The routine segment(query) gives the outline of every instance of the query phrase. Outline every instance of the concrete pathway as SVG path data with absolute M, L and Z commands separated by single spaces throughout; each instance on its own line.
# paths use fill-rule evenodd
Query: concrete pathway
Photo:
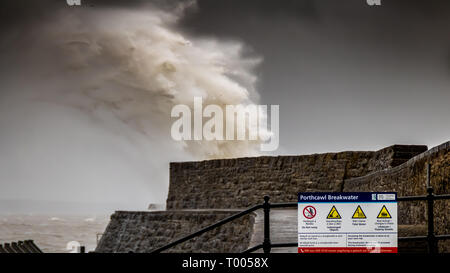
M 270 233 L 272 243 L 290 243 L 298 241 L 297 234 L 297 209 L 295 208 L 293 209 L 271 209 L 270 214 Z M 255 220 L 254 229 L 250 243 L 250 247 L 252 247 L 262 243 L 264 238 L 264 218 L 262 209 L 255 212 L 257 216 Z M 287 248 L 274 248 L 270 251 L 273 253 L 297 253 L 297 247 L 291 247 Z M 256 251 L 256 253 L 260 253 L 264 251 L 260 250 Z

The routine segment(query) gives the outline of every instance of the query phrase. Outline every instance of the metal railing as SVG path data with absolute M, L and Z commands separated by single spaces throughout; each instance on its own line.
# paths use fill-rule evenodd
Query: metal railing
M 299 242 L 285 243 L 272 243 L 270 237 L 270 208 L 293 208 L 298 206 L 298 203 L 294 202 L 286 203 L 269 203 L 270 197 L 265 195 L 263 204 L 257 205 L 231 216 L 191 234 L 163 246 L 152 251 L 152 253 L 158 253 L 198 236 L 215 228 L 219 227 L 236 219 L 251 213 L 259 209 L 263 209 L 264 217 L 264 237 L 263 242 L 244 251 L 243 253 L 250 253 L 262 248 L 265 253 L 270 253 L 272 248 L 291 247 L 297 247 Z M 419 236 L 399 237 L 397 241 L 427 241 L 428 249 L 428 253 L 438 253 L 438 241 L 443 240 L 450 239 L 450 234 L 440 235 L 435 235 L 434 222 L 434 200 L 446 200 L 450 199 L 450 194 L 434 195 L 430 182 L 430 165 L 428 165 L 427 178 L 427 195 L 398 197 L 397 202 L 418 201 L 427 201 L 427 236 Z
M 397 201 L 401 202 L 408 201 L 427 201 L 427 213 L 428 217 L 427 226 L 427 236 L 421 236 L 399 237 L 397 241 L 422 241 L 426 240 L 428 245 L 428 253 L 438 253 L 438 248 L 437 241 L 450 239 L 450 234 L 440 235 L 435 235 L 434 226 L 434 200 L 446 200 L 450 199 L 450 194 L 436 195 L 433 194 L 433 188 L 429 186 L 427 189 L 427 195 L 419 196 L 412 196 L 398 197 Z M 270 238 L 270 208 L 278 208 L 297 207 L 298 203 L 280 203 L 270 204 L 268 195 L 264 199 L 263 210 L 264 208 L 264 238 L 263 243 L 255 246 L 244 251 L 244 253 L 250 253 L 262 248 L 265 253 L 270 253 L 272 248 L 287 247 L 296 247 L 299 242 L 285 243 L 278 243 L 272 244 Z
M 206 232 L 223 225 L 236 219 L 246 215 L 263 207 L 263 205 L 257 205 L 231 216 L 220 221 L 216 223 L 202 229 L 196 232 L 179 239 L 166 245 L 151 251 L 151 253 L 159 253 L 172 247 L 179 244 L 198 236 L 199 236 Z

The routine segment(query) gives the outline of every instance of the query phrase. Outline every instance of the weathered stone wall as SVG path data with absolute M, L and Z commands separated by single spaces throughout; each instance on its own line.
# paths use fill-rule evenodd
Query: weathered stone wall
M 175 163 L 170 163 L 170 184 L 167 202 L 167 209 L 230 208 L 245 208 L 262 202 L 262 197 L 270 194 L 272 202 L 289 202 L 296 201 L 298 192 L 315 191 L 342 191 L 344 179 L 363 176 L 369 173 L 398 165 L 414 156 L 427 150 L 427 146 L 403 145 L 395 145 L 376 152 L 346 152 L 295 156 L 259 157 Z
M 431 163 L 431 184 L 434 189 L 434 194 L 446 194 L 450 193 L 450 142 L 447 142 L 415 157 L 403 164 L 393 168 L 380 171 L 358 178 L 348 179 L 344 181 L 344 191 L 396 191 L 400 196 L 426 195 L 427 163 Z M 418 202 L 399 202 L 399 224 L 414 225 L 421 225 L 426 223 L 427 219 L 426 202 L 422 201 Z M 435 228 L 437 234 L 446 234 L 450 233 L 450 201 L 436 201 L 434 210 L 435 216 Z M 450 252 L 450 241 L 440 243 L 442 251 Z
M 350 152 L 319 154 L 303 156 L 258 157 L 178 163 L 170 163 L 170 185 L 167 206 L 168 211 L 158 212 L 117 212 L 111 217 L 111 221 L 96 250 L 98 252 L 147 252 L 231 215 L 237 211 L 213 210 L 232 208 L 237 210 L 262 202 L 263 195 L 271 195 L 271 202 L 289 202 L 296 201 L 298 191 L 396 191 L 400 196 L 421 195 L 426 194 L 426 163 L 431 162 L 431 182 L 436 194 L 449 193 L 450 165 L 450 141 L 428 151 L 426 146 L 413 146 L 395 145 L 376 152 Z M 255 214 L 251 214 L 182 244 L 169 250 L 173 252 L 241 252 L 248 247 L 254 226 Z M 400 202 L 399 207 L 399 236 L 411 236 L 426 235 L 426 209 L 424 202 Z M 450 233 L 449 212 L 450 201 L 437 201 L 435 209 L 435 226 L 438 234 Z M 399 242 L 399 250 L 403 252 L 422 251 L 427 247 L 423 242 Z M 439 244 L 440 252 L 450 252 L 450 241 L 444 241 Z
M 149 252 L 173 241 L 232 215 L 237 211 L 170 211 L 148 212 L 118 211 L 111 216 L 111 219 L 95 251 L 98 252 L 114 253 L 119 252 Z M 236 253 L 241 252 L 248 248 L 254 224 L 255 214 L 251 214 L 233 221 L 220 227 L 207 232 L 200 236 L 183 243 L 168 250 L 167 252 L 193 252 L 216 253 Z

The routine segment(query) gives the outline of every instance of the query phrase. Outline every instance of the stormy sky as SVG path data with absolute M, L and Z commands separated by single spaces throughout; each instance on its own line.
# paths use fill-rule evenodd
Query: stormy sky
M 260 104 L 276 104 L 280 106 L 280 148 L 272 154 L 304 154 L 350 150 L 375 150 L 394 144 L 425 144 L 431 147 L 449 140 L 450 94 L 450 7 L 449 1 L 383 0 L 381 6 L 368 6 L 364 0 L 329 1 L 323 0 L 271 1 L 257 0 L 199 0 L 196 5 L 188 8 L 172 27 L 187 37 L 213 39 L 220 43 L 237 42 L 244 46 L 244 57 L 261 58 L 262 62 L 255 67 L 257 98 Z M 32 33 L 35 27 L 61 9 L 78 9 L 77 13 L 107 8 L 118 9 L 154 9 L 145 1 L 82 1 L 82 7 L 68 7 L 64 1 L 33 2 L 23 1 L 2 1 L 0 55 L 2 59 L 0 77 L 4 83 L 0 96 L 0 199 L 28 199 L 58 201 L 112 203 L 125 204 L 135 208 L 145 208 L 149 202 L 164 203 L 168 180 L 168 161 L 189 159 L 174 153 L 158 163 L 158 156 L 150 157 L 141 150 L 145 148 L 145 136 L 117 134 L 118 127 L 106 129 L 86 115 L 63 105 L 44 105 L 37 103 L 24 103 L 7 88 L 17 82 L 25 83 L 29 82 L 27 67 L 21 67 L 23 54 L 45 63 L 46 56 L 33 49 L 33 43 L 39 41 L 39 37 L 21 34 Z M 169 12 L 176 5 L 175 1 L 154 1 L 155 5 Z M 152 145 L 163 146 L 169 144 L 159 144 L 155 138 Z M 129 20 L 124 17 L 116 20 Z
M 293 154 L 348 150 L 367 150 L 376 149 L 396 143 L 437 145 L 448 140 L 450 129 L 447 125 L 450 114 L 450 16 L 450 4 L 446 1 L 382 1 L 382 6 L 372 7 L 359 0 L 347 1 L 308 0 L 304 1 L 199 1 L 199 9 L 188 16 L 180 23 L 185 29 L 198 35 L 210 35 L 242 40 L 251 48 L 251 52 L 262 55 L 264 59 L 259 71 L 259 90 L 263 104 L 280 104 L 281 130 L 280 136 L 283 153 Z

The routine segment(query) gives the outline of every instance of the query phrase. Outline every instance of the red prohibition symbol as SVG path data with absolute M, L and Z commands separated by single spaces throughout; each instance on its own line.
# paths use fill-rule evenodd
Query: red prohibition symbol
M 306 206 L 303 210 L 303 214 L 305 218 L 310 219 L 314 218 L 316 215 L 316 209 L 312 206 Z

